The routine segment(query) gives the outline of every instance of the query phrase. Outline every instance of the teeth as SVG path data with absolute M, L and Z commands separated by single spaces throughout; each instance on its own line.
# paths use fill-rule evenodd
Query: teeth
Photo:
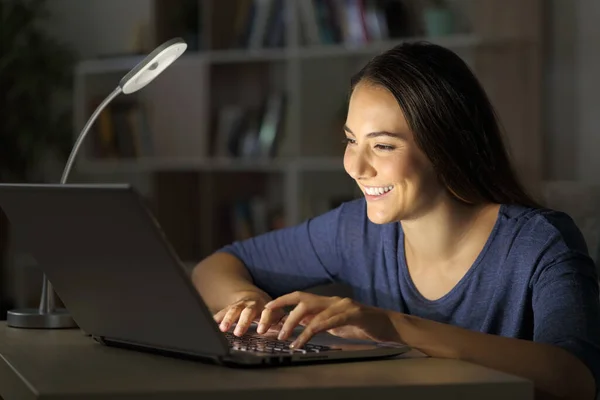
M 386 187 L 370 188 L 365 187 L 365 192 L 369 195 L 381 195 L 389 191 L 394 187 L 392 186 L 391 185 Z

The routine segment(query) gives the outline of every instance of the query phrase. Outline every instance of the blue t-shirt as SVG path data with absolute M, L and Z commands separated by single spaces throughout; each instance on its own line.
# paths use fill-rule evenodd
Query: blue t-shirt
M 246 265 L 256 285 L 273 297 L 327 283 L 342 282 L 353 288 L 355 300 L 364 304 L 409 314 L 481 332 L 557 345 L 574 354 L 590 368 L 600 389 L 600 303 L 597 273 L 582 235 L 570 217 L 563 213 L 545 209 L 535 209 L 512 205 L 502 205 L 492 233 L 472 267 L 451 291 L 437 300 L 428 300 L 419 293 L 412 281 L 405 262 L 402 223 L 374 224 L 367 219 L 365 199 L 346 203 L 331 211 L 296 226 L 275 231 L 227 246 L 221 250 L 236 256 Z

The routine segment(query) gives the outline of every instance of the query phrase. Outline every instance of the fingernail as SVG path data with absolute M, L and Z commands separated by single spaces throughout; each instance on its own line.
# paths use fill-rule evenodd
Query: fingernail
M 297 344 L 297 342 L 296 341 L 292 342 L 289 346 L 291 348 L 296 348 Z
M 221 329 L 225 331 L 229 329 L 229 324 L 225 322 L 222 322 L 220 326 Z
M 278 336 L 278 340 L 284 340 L 284 339 L 286 335 L 286 331 L 283 330 L 279 332 Z
M 269 303 L 266 303 L 264 307 L 267 308 L 269 308 L 271 306 L 271 302 L 267 302 Z
M 264 323 L 260 323 L 257 329 L 257 332 L 260 334 L 264 333 L 266 329 L 266 328 Z

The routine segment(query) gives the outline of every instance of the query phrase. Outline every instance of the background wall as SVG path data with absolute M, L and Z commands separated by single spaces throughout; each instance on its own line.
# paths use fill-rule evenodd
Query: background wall
M 544 89 L 547 94 L 544 114 L 546 150 L 545 155 L 545 177 L 549 180 L 576 180 L 600 184 L 600 158 L 598 154 L 600 150 L 600 95 L 600 25 L 598 21 L 600 14 L 600 2 L 593 0 L 549 0 L 550 5 L 546 21 L 547 51 L 544 66 Z M 127 52 L 132 46 L 140 27 L 152 17 L 151 0 L 104 0 L 100 1 L 54 0 L 49 3 L 52 20 L 47 29 L 60 39 L 70 43 L 83 59 L 104 55 L 111 55 Z M 153 34 L 146 30 L 145 35 Z
M 56 37 L 72 45 L 82 58 L 91 58 L 103 55 L 113 55 L 128 52 L 134 41 L 141 24 L 147 23 L 152 16 L 150 0 L 57 0 L 51 0 L 48 5 L 51 20 L 48 26 L 48 30 L 56 35 Z
M 578 97 L 577 103 L 579 107 L 578 118 L 580 124 L 578 132 L 580 153 L 575 157 L 579 160 L 578 167 L 578 178 L 584 181 L 596 183 L 600 182 L 600 51 L 600 26 L 599 22 L 600 12 L 600 2 L 595 0 L 578 0 L 578 28 L 576 38 L 577 57 Z
M 577 221 L 585 235 L 592 252 L 600 251 L 600 218 L 596 209 L 596 188 L 589 187 L 600 184 L 600 96 L 600 23 L 600 0 L 547 0 L 544 22 L 544 33 L 545 53 L 543 63 L 543 90 L 545 94 L 543 108 L 543 178 L 550 182 L 544 190 L 546 205 L 568 211 Z M 126 52 L 131 49 L 141 26 L 146 25 L 153 18 L 152 1 L 148 0 L 52 0 L 50 4 L 52 22 L 47 28 L 59 38 L 71 44 L 83 59 Z M 146 30 L 143 34 L 150 37 L 153 33 Z
M 600 73 L 600 25 L 597 20 L 600 15 L 600 2 L 593 0 L 550 0 L 551 5 L 546 23 L 547 45 L 545 72 L 546 107 L 544 115 L 546 142 L 547 150 L 545 154 L 546 176 L 547 180 L 574 180 L 595 183 L 600 183 L 600 158 L 598 154 L 600 150 L 600 96 Z

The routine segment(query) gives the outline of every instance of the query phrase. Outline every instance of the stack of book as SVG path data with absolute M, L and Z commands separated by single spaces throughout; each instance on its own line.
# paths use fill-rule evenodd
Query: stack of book
M 303 44 L 310 45 L 343 44 L 352 46 L 359 45 L 401 37 L 410 36 L 416 34 L 418 29 L 416 3 L 405 0 L 305 0 L 294 3 L 297 5 Z
M 248 49 L 282 47 L 286 45 L 286 11 L 284 6 L 291 6 L 296 9 L 290 11 L 296 14 L 300 24 L 302 45 L 340 44 L 357 45 L 415 34 L 417 29 L 418 12 L 414 2 L 406 0 L 305 0 L 290 2 L 282 0 L 239 0 L 237 4 L 231 47 Z
M 285 111 L 285 93 L 271 93 L 260 108 L 251 108 L 236 104 L 226 105 L 218 110 L 216 132 L 214 140 L 213 151 L 214 156 L 221 157 L 266 158 L 276 157 L 277 145 L 282 134 Z
M 266 200 L 261 197 L 254 197 L 249 199 L 241 199 L 234 202 L 231 208 L 231 225 L 233 236 L 233 240 L 244 240 L 262 234 L 285 227 L 284 219 L 281 210 L 268 205 Z
M 90 157 L 101 159 L 114 159 L 147 157 L 153 155 L 153 144 L 146 110 L 142 103 L 135 101 L 120 100 L 109 104 L 99 115 L 97 123 L 93 127 L 90 153 Z M 92 105 L 92 110 L 100 103 L 96 101 Z
M 233 41 L 230 47 L 237 48 L 248 48 L 253 49 L 267 47 L 281 47 L 285 46 L 285 14 L 284 3 L 289 3 L 282 0 L 241 0 L 237 2 L 237 7 L 235 19 Z

